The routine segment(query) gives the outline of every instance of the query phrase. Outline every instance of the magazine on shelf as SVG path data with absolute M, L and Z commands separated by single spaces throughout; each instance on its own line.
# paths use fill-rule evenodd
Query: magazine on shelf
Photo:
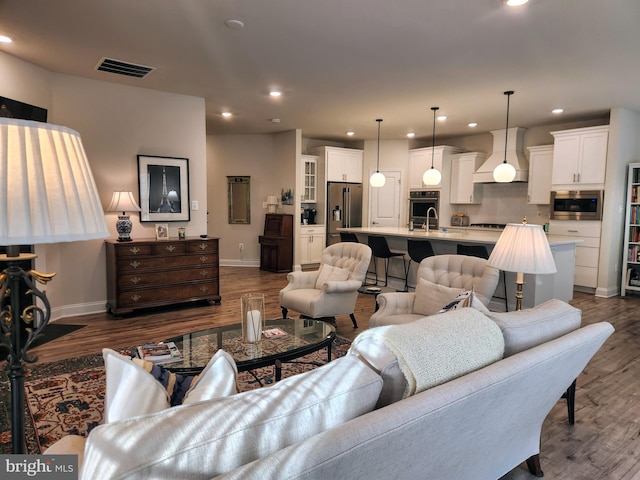
M 161 364 L 182 361 L 182 355 L 174 342 L 159 342 L 157 343 L 148 343 L 137 347 L 139 357 L 157 364 Z

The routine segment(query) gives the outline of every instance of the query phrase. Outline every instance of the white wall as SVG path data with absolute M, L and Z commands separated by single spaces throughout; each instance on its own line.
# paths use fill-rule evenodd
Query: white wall
M 189 157 L 191 199 L 198 199 L 203 206 L 207 204 L 206 175 L 206 144 L 204 99 L 115 84 L 52 73 L 0 52 L 0 90 L 4 96 L 49 109 L 49 122 L 65 125 L 80 132 L 103 205 L 108 206 L 113 190 L 130 189 L 138 199 L 137 154 Z M 36 268 L 45 272 L 58 274 L 45 289 L 53 308 L 52 318 L 93 312 L 104 311 L 106 300 L 106 273 L 103 241 L 89 241 L 35 247 L 38 258 Z M 186 226 L 188 235 L 196 235 L 206 231 L 206 212 L 204 208 L 192 213 L 189 224 L 171 224 L 170 235 L 177 236 L 177 226 Z M 154 237 L 153 224 L 141 224 L 134 214 L 132 238 Z M 115 228 L 116 214 L 107 214 L 106 218 L 112 238 L 116 237 Z

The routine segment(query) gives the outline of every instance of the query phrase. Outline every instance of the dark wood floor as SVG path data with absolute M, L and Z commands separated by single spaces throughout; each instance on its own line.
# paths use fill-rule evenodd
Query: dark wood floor
M 565 403 L 560 401 L 549 415 L 542 431 L 541 460 L 546 479 L 601 479 L 640 480 L 640 297 L 632 297 L 604 299 L 577 292 L 572 304 L 583 311 L 583 325 L 605 320 L 611 322 L 616 330 L 579 377 L 576 401 L 576 425 L 567 425 Z M 134 345 L 149 341 L 156 341 L 189 331 L 238 322 L 240 314 L 239 299 L 242 293 L 257 292 L 266 293 L 266 318 L 279 318 L 278 291 L 286 285 L 286 274 L 275 274 L 252 268 L 222 267 L 220 276 L 222 304 L 215 306 L 203 304 L 152 312 L 116 319 L 105 313 L 61 319 L 56 323 L 87 324 L 84 328 L 31 351 L 39 355 L 39 362 L 47 362 L 98 352 L 104 347 L 116 348 Z M 355 331 L 348 316 L 337 318 L 338 335 L 351 339 L 368 327 L 368 319 L 374 308 L 374 297 L 360 294 L 354 311 L 361 328 Z M 519 467 L 506 477 L 511 480 L 532 478 L 523 467 Z

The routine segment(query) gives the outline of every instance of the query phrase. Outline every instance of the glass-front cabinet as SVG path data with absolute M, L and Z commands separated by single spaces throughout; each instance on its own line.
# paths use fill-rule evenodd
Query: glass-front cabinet
M 309 203 L 317 203 L 318 178 L 317 171 L 318 157 L 309 155 L 302 155 L 301 157 L 303 165 L 303 189 L 302 202 Z

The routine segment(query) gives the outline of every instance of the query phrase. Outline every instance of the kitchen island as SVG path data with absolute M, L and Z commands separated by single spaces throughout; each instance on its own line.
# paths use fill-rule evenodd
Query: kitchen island
M 355 233 L 358 237 L 359 241 L 366 244 L 368 235 L 384 235 L 392 250 L 407 252 L 407 238 L 430 241 L 436 255 L 456 253 L 458 244 L 483 245 L 491 252 L 502 232 L 498 229 L 486 230 L 446 227 L 446 231 L 426 231 L 419 229 L 411 230 L 401 227 L 362 227 L 358 228 L 343 228 L 338 230 Z M 553 298 L 559 299 L 567 302 L 573 298 L 573 293 L 575 262 L 575 246 L 582 240 L 578 238 L 557 237 L 547 236 L 552 254 L 555 260 L 557 272 L 553 274 L 536 275 L 524 274 L 525 284 L 523 288 L 523 308 L 530 308 Z M 490 305 L 490 310 L 505 311 L 504 286 L 501 274 L 500 281 Z M 507 298 L 510 311 L 515 309 L 515 272 L 506 272 Z M 401 261 L 393 261 L 390 265 L 390 276 L 403 277 Z M 409 284 L 414 286 L 417 265 L 412 261 L 409 273 Z M 390 279 L 390 284 L 399 290 L 404 289 L 404 283 L 396 279 Z

